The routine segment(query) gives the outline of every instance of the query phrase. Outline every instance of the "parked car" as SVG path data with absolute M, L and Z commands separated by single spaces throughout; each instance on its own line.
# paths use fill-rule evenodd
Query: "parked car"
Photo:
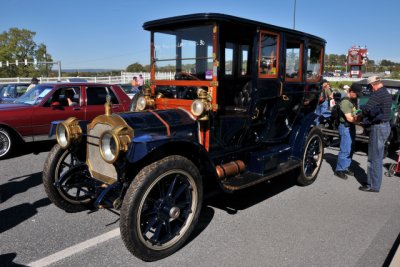
M 0 103 L 8 103 L 12 102 L 18 97 L 24 94 L 26 91 L 29 85 L 29 83 L 11 83 L 7 84 L 0 84 Z
M 72 83 L 47 83 L 38 85 L 12 102 L 7 104 L 0 104 L 0 159 L 4 158 L 10 155 L 19 143 L 35 142 L 49 139 L 48 134 L 52 120 L 64 120 L 70 117 L 74 117 L 80 120 L 91 120 L 103 112 L 106 95 L 110 95 L 111 97 L 113 111 L 120 112 L 129 110 L 130 100 L 120 87 L 106 84 L 84 83 Z M 72 106 L 69 106 L 66 96 L 72 92 L 72 97 L 71 102 L 76 103 Z
M 400 92 L 400 80 L 383 79 L 383 84 L 388 90 L 392 96 L 391 117 L 390 125 L 392 130 L 386 145 L 391 147 L 397 149 L 400 142 L 400 104 L 399 100 Z M 367 81 L 367 78 L 359 81 L 352 84 L 359 92 L 357 102 L 357 106 L 359 107 L 367 103 L 372 92 L 372 90 Z M 326 140 L 326 145 L 330 144 L 333 138 L 338 138 L 339 136 L 338 129 L 334 125 L 330 118 L 326 118 L 321 125 L 321 128 L 324 135 L 324 140 Z M 356 141 L 367 143 L 369 142 L 369 133 L 370 129 L 369 126 L 356 125 Z
M 110 111 L 111 102 L 105 107 L 105 114 L 97 116 L 91 121 L 82 121 L 72 118 L 60 123 L 54 122 L 50 133 L 56 133 L 58 142 L 49 153 L 43 172 L 43 183 L 49 199 L 57 206 L 69 212 L 81 211 L 87 208 L 112 208 L 120 211 L 121 236 L 129 251 L 144 261 L 154 261 L 170 255 L 184 245 L 193 231 L 199 218 L 203 200 L 203 191 L 215 185 L 224 191 L 230 192 L 253 186 L 288 172 L 302 186 L 310 185 L 316 180 L 323 157 L 322 135 L 315 123 L 317 117 L 314 113 L 319 98 L 325 48 L 325 40 L 306 33 L 228 15 L 207 13 L 181 16 L 146 22 L 143 27 L 151 33 L 151 88 L 146 88 L 138 98 L 133 112 L 115 114 Z M 156 71 L 165 66 L 176 71 L 175 80 L 156 80 Z

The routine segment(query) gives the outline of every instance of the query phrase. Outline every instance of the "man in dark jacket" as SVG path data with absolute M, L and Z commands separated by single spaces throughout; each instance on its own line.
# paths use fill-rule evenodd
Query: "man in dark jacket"
M 392 100 L 390 94 L 383 84 L 379 77 L 373 76 L 368 78 L 368 82 L 372 88 L 373 91 L 369 100 L 365 106 L 361 107 L 362 112 L 364 117 L 369 117 L 372 123 L 370 131 L 368 147 L 368 158 L 367 181 L 359 189 L 366 192 L 379 192 L 382 180 L 382 172 L 384 149 L 385 143 L 390 133 L 390 124 L 389 124 L 391 112 L 391 104 Z M 372 118 L 372 115 L 378 115 L 379 117 Z M 376 112 L 378 110 L 381 112 Z

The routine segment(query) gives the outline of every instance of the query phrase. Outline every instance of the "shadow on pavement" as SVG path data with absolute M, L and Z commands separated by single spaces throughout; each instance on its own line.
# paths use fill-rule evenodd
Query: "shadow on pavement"
M 4 232 L 14 227 L 28 219 L 38 213 L 38 208 L 40 208 L 52 204 L 48 198 L 44 198 L 32 203 L 25 203 L 11 207 L 2 211 L 1 216 L 0 233 Z
M 367 175 L 366 170 L 361 167 L 359 162 L 353 159 L 349 169 L 353 171 L 355 175 L 355 179 L 360 183 L 360 185 L 364 184 L 364 183 L 367 179 Z M 324 156 L 325 161 L 329 164 L 332 170 L 332 174 L 335 171 L 337 162 L 337 155 L 330 153 L 325 153 Z
M 8 182 L 4 184 L 0 184 L 0 203 L 2 203 L 6 201 L 16 195 L 20 193 L 26 192 L 29 189 L 36 186 L 40 185 L 42 182 L 42 172 L 38 172 L 30 175 L 12 178 Z
M 293 178 L 294 174 L 294 171 L 288 173 L 274 178 L 270 180 L 248 188 L 230 193 L 222 193 L 212 197 L 206 201 L 205 205 L 208 205 L 225 211 L 229 214 L 236 214 L 238 210 L 243 210 L 274 196 L 290 188 L 296 184 Z
M 13 158 L 19 157 L 25 155 L 30 154 L 32 153 L 37 154 L 50 151 L 51 149 L 56 143 L 55 141 L 40 141 L 42 142 L 32 143 L 28 143 L 18 147 L 18 151 L 12 153 L 8 159 Z
M 4 254 L 0 255 L 0 260 L 1 266 L 6 267 L 25 267 L 25 265 L 18 264 L 13 262 L 17 255 L 16 253 L 6 253 L 8 254 Z

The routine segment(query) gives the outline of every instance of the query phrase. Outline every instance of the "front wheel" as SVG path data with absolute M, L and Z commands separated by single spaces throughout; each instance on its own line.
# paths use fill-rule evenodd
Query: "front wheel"
M 62 149 L 59 144 L 56 144 L 49 153 L 49 154 L 45 162 L 43 173 L 43 184 L 48 197 L 56 206 L 68 212 L 77 212 L 88 209 L 93 202 L 91 197 L 94 193 L 94 182 L 86 176 L 87 169 L 86 165 L 81 163 L 73 154 L 69 149 Z
M 161 259 L 170 255 L 179 249 L 183 245 L 190 235 L 197 223 L 201 208 L 203 195 L 203 190 L 201 176 L 196 166 L 189 160 L 181 156 L 170 156 L 149 165 L 142 169 L 131 184 L 125 196 L 122 207 L 121 212 L 120 226 L 122 238 L 126 246 L 131 253 L 145 261 L 153 261 Z
M 316 179 L 319 171 L 322 164 L 323 155 L 324 151 L 322 134 L 320 130 L 314 127 L 309 133 L 306 143 L 302 160 L 300 169 L 300 173 L 297 178 L 298 185 L 305 186 L 312 184 Z

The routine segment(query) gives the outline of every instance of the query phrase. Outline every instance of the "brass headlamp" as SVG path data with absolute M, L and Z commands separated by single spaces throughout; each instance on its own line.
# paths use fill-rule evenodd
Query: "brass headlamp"
M 81 141 L 82 137 L 82 130 L 80 126 L 77 118 L 73 117 L 72 117 L 58 124 L 56 130 L 56 136 L 58 144 L 64 149 L 68 148 L 71 144 L 72 143 L 78 143 Z
M 132 138 L 134 135 L 133 129 L 129 127 L 125 126 L 118 126 L 111 130 L 105 131 L 100 137 L 100 141 L 99 145 L 100 153 L 103 159 L 108 163 L 112 164 L 118 159 L 120 152 L 126 152 L 130 143 Z
M 198 89 L 198 99 L 194 100 L 191 105 L 191 110 L 192 114 L 198 118 L 198 120 L 204 121 L 209 119 L 208 114 L 209 110 L 211 110 L 211 104 L 208 93 L 206 90 L 202 89 Z

